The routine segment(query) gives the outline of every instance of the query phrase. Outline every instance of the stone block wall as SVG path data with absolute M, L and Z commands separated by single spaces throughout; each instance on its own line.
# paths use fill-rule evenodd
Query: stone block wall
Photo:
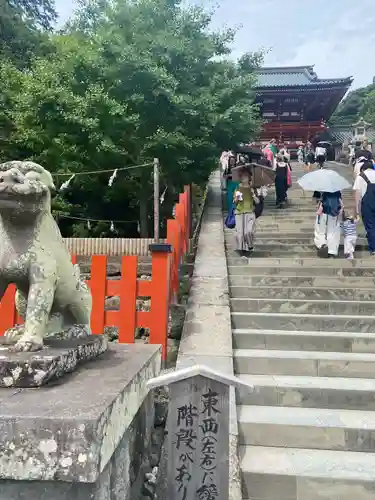
M 58 385 L 35 390 L 24 390 L 12 395 L 4 389 L 0 390 L 0 399 L 2 407 L 0 418 L 0 478 L 0 500 L 137 500 L 141 498 L 145 470 L 149 468 L 151 433 L 154 422 L 154 397 L 146 388 L 147 380 L 160 374 L 161 352 L 159 346 L 137 346 L 117 345 L 96 361 L 84 366 L 68 380 L 63 381 Z

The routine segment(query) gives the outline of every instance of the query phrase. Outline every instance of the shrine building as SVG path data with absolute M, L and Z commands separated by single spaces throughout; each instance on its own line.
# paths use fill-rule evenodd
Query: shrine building
M 260 138 L 263 145 L 273 138 L 291 149 L 295 149 L 298 145 L 314 138 L 327 130 L 326 124 L 352 84 L 353 79 L 350 77 L 333 79 L 319 79 L 312 66 L 300 66 L 296 67 L 264 67 L 257 70 L 256 101 L 260 106 L 262 116 L 266 121 Z

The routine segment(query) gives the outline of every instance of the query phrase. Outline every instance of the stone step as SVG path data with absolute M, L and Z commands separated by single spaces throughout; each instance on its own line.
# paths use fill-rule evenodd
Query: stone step
M 313 238 L 306 238 L 304 242 L 303 239 L 297 240 L 289 240 L 283 239 L 278 242 L 277 239 L 263 239 L 261 236 L 257 235 L 254 241 L 254 247 L 257 252 L 273 252 L 278 249 L 282 255 L 286 252 L 291 252 L 291 255 L 300 255 L 302 259 L 306 253 L 312 253 L 314 257 L 321 259 L 318 255 Z M 355 259 L 366 257 L 371 257 L 370 253 L 369 253 L 367 240 L 361 238 L 356 246 L 354 255 Z M 228 257 L 232 258 L 237 246 L 234 238 L 233 241 L 226 242 L 225 246 L 228 251 Z M 344 255 L 344 246 L 342 241 L 339 246 L 339 255 Z
M 286 220 L 294 218 L 303 222 L 307 220 L 315 220 L 317 215 L 317 209 L 316 205 L 313 205 L 304 207 L 298 206 L 292 207 L 287 207 L 282 209 L 265 207 L 261 216 L 261 220 L 262 219 Z M 346 210 L 350 213 L 354 212 L 355 206 L 353 202 L 350 206 L 346 205 Z
M 361 452 L 375 452 L 375 446 L 375 412 L 354 410 L 337 410 L 305 408 L 257 406 L 244 405 L 237 407 L 237 412 L 239 428 L 239 445 L 257 446 L 337 450 Z
M 276 245 L 267 249 L 262 246 L 257 247 L 255 242 L 255 249 L 250 258 L 257 259 L 269 258 L 298 257 L 300 256 L 312 258 L 317 256 L 317 250 L 311 245 L 310 249 L 305 250 L 301 250 L 300 247 L 285 247 L 280 249 Z M 367 251 L 359 251 L 354 255 L 358 258 L 365 258 L 370 255 Z M 227 249 L 228 254 L 236 255 L 234 245 L 233 248 Z M 343 251 L 341 248 L 339 256 L 340 258 L 344 258 Z
M 253 385 L 255 389 L 252 393 L 246 390 L 239 390 L 237 400 L 239 404 L 267 406 L 282 406 L 310 408 L 345 409 L 375 411 L 375 379 L 331 377 L 299 376 L 261 375 L 236 374 L 245 383 Z
M 303 239 L 304 240 L 309 239 L 309 241 L 313 241 L 314 238 L 313 231 L 310 226 L 309 231 L 302 231 L 298 230 L 287 232 L 281 230 L 277 232 L 273 230 L 265 230 L 262 228 L 257 226 L 256 235 L 257 238 L 266 239 L 272 239 L 272 240 L 280 238 L 284 239 L 293 240 Z M 229 241 L 230 237 L 235 237 L 235 231 L 231 230 L 228 230 L 228 237 L 227 241 Z M 358 232 L 358 237 L 365 239 L 366 237 L 365 232 Z
M 293 351 L 298 350 L 336 352 L 375 353 L 375 333 L 355 332 L 343 332 L 305 331 L 291 332 L 287 330 L 271 330 L 249 329 L 233 329 L 233 347 L 237 349 L 263 349 L 288 350 Z
M 296 190 L 290 190 L 288 193 L 288 197 L 292 207 L 306 206 L 316 207 L 316 201 L 313 197 L 313 192 L 304 192 L 300 189 Z M 345 207 L 348 204 L 354 204 L 354 195 L 353 190 L 349 192 L 344 192 L 342 198 Z M 276 196 L 274 192 L 270 192 L 266 199 L 267 202 L 272 205 L 275 201 Z
M 313 234 L 314 230 L 314 223 L 296 225 L 289 222 L 289 223 L 282 224 L 269 222 L 268 221 L 261 224 L 257 222 L 256 230 L 256 234 L 263 232 L 261 231 L 269 232 L 273 232 L 276 234 L 282 233 L 287 233 L 295 231 L 298 231 L 298 234 L 305 234 L 303 233 Z M 230 237 L 235 235 L 235 229 L 230 229 L 226 228 L 224 230 L 226 238 Z
M 317 249 L 312 241 L 306 244 L 301 244 L 290 242 L 278 243 L 276 240 L 271 242 L 259 241 L 255 237 L 254 248 L 260 254 L 263 252 L 272 252 L 279 251 L 280 256 L 286 253 L 290 255 L 299 255 L 302 257 L 307 254 L 317 257 Z M 370 256 L 368 249 L 367 241 L 356 245 L 355 252 L 356 258 L 361 258 L 365 256 Z M 226 242 L 225 246 L 229 254 L 237 249 L 235 240 L 232 241 Z M 343 255 L 343 251 L 344 247 L 343 243 L 340 243 L 339 248 L 339 255 Z
M 284 375 L 330 377 L 375 378 L 375 354 L 371 353 L 334 352 L 314 351 L 292 351 L 280 350 L 250 349 L 235 349 L 233 352 L 233 358 L 234 368 L 237 373 L 245 374 Z
M 298 206 L 298 204 L 295 206 L 288 206 L 282 209 L 275 208 L 265 207 L 261 217 L 265 218 L 282 219 L 287 219 L 292 217 L 301 220 L 311 219 L 315 220 L 316 216 L 316 211 L 317 209 L 315 205 L 307 206 Z
M 268 233 L 272 232 L 276 236 L 284 237 L 282 236 L 287 233 L 297 232 L 298 235 L 307 236 L 314 236 L 314 220 L 310 223 L 304 224 L 298 224 L 294 225 L 290 222 L 286 223 L 276 223 L 265 224 L 261 226 L 259 225 L 256 226 L 256 236 L 260 235 L 263 233 Z M 225 235 L 226 240 L 229 238 L 234 237 L 236 232 L 235 229 L 228 229 Z M 358 234 L 362 237 L 366 237 L 365 230 L 360 228 Z
M 256 287 L 260 286 L 273 287 L 282 287 L 280 286 L 290 287 L 333 288 L 337 288 L 341 287 L 346 288 L 353 288 L 368 289 L 374 286 L 375 282 L 375 278 L 369 277 L 344 277 L 328 275 L 320 276 L 303 276 L 263 275 L 253 275 L 249 274 L 235 275 L 229 273 L 229 282 L 230 286 L 239 286 Z M 263 269 L 259 268 L 258 273 L 263 271 Z
M 297 257 L 308 258 L 312 258 L 317 257 L 317 251 L 312 244 L 307 250 L 301 250 L 301 247 L 286 247 L 280 248 L 276 246 L 266 249 L 265 246 L 259 246 L 258 248 L 255 241 L 255 248 L 251 255 L 251 259 L 258 259 L 271 258 L 273 259 L 290 257 L 299 258 Z M 355 252 L 355 259 L 365 259 L 371 257 L 368 250 L 360 250 Z M 232 256 L 236 256 L 237 254 L 234 246 L 231 248 L 227 249 L 227 255 Z M 339 255 L 334 258 L 344 259 L 344 254 L 343 247 L 340 245 L 339 251 Z
M 287 313 L 292 314 L 298 314 L 302 313 L 313 314 L 328 314 L 333 315 L 337 314 L 356 315 L 371 315 L 375 313 L 375 302 L 369 301 L 365 302 L 357 301 L 333 300 L 312 300 L 296 299 L 292 300 L 288 299 L 270 298 L 232 298 L 230 302 L 232 311 L 237 312 Z
M 268 219 L 261 219 L 263 218 L 257 220 L 256 230 L 258 234 L 258 232 L 265 231 L 272 232 L 276 230 L 286 232 L 297 232 L 297 234 L 302 234 L 306 232 L 313 234 L 314 230 L 314 224 L 309 223 L 298 225 L 292 224 L 291 222 L 287 223 L 281 223 L 273 222 Z M 225 227 L 224 230 L 225 235 L 228 236 L 235 234 L 235 229 L 229 229 Z
M 278 209 L 277 211 L 271 212 L 265 208 L 263 213 L 261 217 L 257 219 L 257 225 L 266 224 L 290 224 L 295 221 L 298 221 L 299 224 L 306 225 L 310 224 L 314 225 L 316 218 L 315 206 L 313 210 L 301 212 L 299 212 L 296 210 L 285 210 Z
M 255 241 L 257 248 L 259 245 L 264 246 L 264 245 L 271 246 L 269 245 L 282 247 L 285 246 L 309 246 L 310 249 L 314 244 L 314 236 L 308 234 L 300 236 L 287 237 L 280 233 L 280 238 L 278 235 L 266 236 L 261 233 L 256 233 Z M 363 249 L 367 250 L 368 246 L 367 238 L 362 237 L 358 237 L 356 247 L 358 249 Z M 229 239 L 225 242 L 228 247 L 233 246 L 234 242 Z
M 276 287 L 275 286 L 269 287 L 266 286 L 262 287 L 230 286 L 230 296 L 233 298 L 267 298 L 290 299 L 323 300 L 346 300 L 371 301 L 375 301 L 375 288 L 366 289 L 354 288 L 315 288 L 309 287 L 286 287 L 282 286 Z
M 269 258 L 262 260 L 259 259 L 255 260 L 249 259 L 245 266 L 250 267 L 294 267 L 326 267 L 330 268 L 333 267 L 346 269 L 366 268 L 375 268 L 375 259 L 369 255 L 366 259 L 356 259 L 352 261 L 337 259 L 331 259 L 309 258 L 297 257 L 287 258 L 289 257 L 281 258 Z
M 277 209 L 275 201 L 277 196 L 271 194 L 267 203 L 267 209 L 283 211 L 293 210 L 293 211 L 297 212 L 302 209 L 305 210 L 316 211 L 317 205 L 316 201 L 312 197 L 312 192 L 310 196 L 307 192 L 305 197 L 298 193 L 289 193 L 289 203 L 282 209 Z M 343 196 L 343 204 L 346 208 L 350 207 L 350 208 L 354 207 L 355 203 L 354 195 L 350 196 Z
M 375 480 L 374 476 L 375 462 L 375 454 L 344 451 L 247 446 L 240 446 L 240 464 L 242 472 L 243 490 L 243 500 L 373 500 L 375 496 Z
M 279 215 L 287 214 L 293 212 L 293 214 L 311 214 L 315 215 L 317 210 L 317 204 L 313 201 L 312 197 L 310 198 L 304 199 L 300 197 L 289 198 L 289 202 L 281 209 L 276 206 L 275 199 L 271 197 L 268 202 L 264 204 L 264 216 L 271 215 Z M 354 197 L 351 199 L 346 198 L 344 201 L 344 205 L 347 209 L 352 210 L 355 206 L 355 202 Z
M 334 276 L 343 278 L 352 277 L 360 277 L 375 278 L 375 267 L 353 267 L 347 266 L 343 268 L 342 267 L 314 266 L 309 267 L 307 266 L 288 266 L 263 266 L 265 267 L 256 266 L 256 259 L 251 257 L 248 262 L 246 259 L 239 257 L 239 262 L 244 264 L 242 265 L 228 265 L 228 272 L 230 276 L 249 276 L 261 274 L 265 276 L 287 276 L 291 277 L 316 276 Z M 332 260 L 330 259 L 321 259 L 322 263 L 325 260 Z M 332 259 L 333 261 L 337 259 Z
M 280 267 L 299 268 L 304 267 L 308 268 L 323 267 L 328 268 L 333 267 L 338 268 L 349 269 L 366 268 L 375 269 L 375 259 L 367 251 L 365 256 L 358 258 L 356 257 L 350 261 L 344 258 L 328 259 L 318 258 L 316 253 L 314 257 L 304 256 L 292 256 L 294 259 L 287 256 L 281 256 L 281 258 L 271 257 L 263 259 L 259 257 L 255 258 L 251 257 L 246 260 L 242 257 L 233 249 L 227 252 L 227 266 L 241 266 L 261 268 L 266 267 L 270 267 L 275 268 Z
M 374 328 L 374 317 L 362 315 L 335 315 L 301 314 L 260 313 L 254 312 L 232 312 L 231 317 L 233 328 L 238 329 L 248 328 L 255 329 L 300 331 L 327 331 L 372 332 Z

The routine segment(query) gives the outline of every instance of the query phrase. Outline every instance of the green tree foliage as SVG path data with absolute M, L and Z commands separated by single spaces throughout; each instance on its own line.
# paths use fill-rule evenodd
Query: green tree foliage
M 366 110 L 364 117 L 367 121 L 371 123 L 374 128 L 375 126 L 375 86 L 374 84 L 372 89 L 368 94 L 365 101 L 365 112 Z
M 45 54 L 48 49 L 47 39 L 42 30 L 50 30 L 56 19 L 56 14 L 53 0 L 0 0 L 0 56 L 1 60 L 8 59 L 15 63 L 19 67 L 24 67 L 28 65 L 34 54 Z
M 351 126 L 362 117 L 366 118 L 368 113 L 369 97 L 375 90 L 375 83 L 370 85 L 350 92 L 345 99 L 341 102 L 330 121 L 332 125 L 342 125 Z
M 54 54 L 35 59 L 30 70 L 25 72 L 6 66 L 3 70 L 11 75 L 13 83 L 5 93 L 11 108 L 6 117 L 9 121 L 8 150 L 23 158 L 32 158 L 56 173 L 101 170 L 145 163 L 158 156 L 162 166 L 162 185 L 167 185 L 170 202 L 185 183 L 203 183 L 215 166 L 220 149 L 253 138 L 260 125 L 253 93 L 254 69 L 261 61 L 261 54 L 247 55 L 237 63 L 228 59 L 234 31 L 212 32 L 209 28 L 210 16 L 200 8 L 183 8 L 177 0 L 115 0 L 107 3 L 103 0 L 82 0 L 77 15 L 62 33 L 50 36 Z M 70 215 L 102 219 L 136 221 L 117 225 L 119 235 L 135 233 L 139 219 L 143 236 L 151 225 L 152 199 L 151 167 L 119 174 L 112 188 L 107 187 L 109 174 L 77 177 L 64 199 L 70 204 L 61 210 L 69 210 Z M 99 225 L 90 231 L 95 235 L 109 230 Z M 72 228 L 81 235 L 86 229 L 79 223 Z M 64 231 L 68 234 L 70 225 L 64 223 Z

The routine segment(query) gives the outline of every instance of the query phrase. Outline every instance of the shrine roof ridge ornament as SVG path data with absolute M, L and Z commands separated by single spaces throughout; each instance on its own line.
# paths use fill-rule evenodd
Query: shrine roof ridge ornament
M 203 365 L 193 365 L 193 366 L 181 369 L 171 370 L 159 376 L 149 380 L 147 383 L 147 389 L 154 389 L 161 386 L 167 386 L 193 377 L 200 376 L 216 381 L 225 385 L 236 387 L 238 389 L 246 389 L 250 392 L 254 392 L 254 386 L 245 383 L 237 377 L 221 373 L 211 369 Z
M 256 88 L 260 88 L 301 87 L 338 86 L 350 86 L 353 81 L 353 77 L 337 78 L 332 78 L 320 79 L 314 71 L 314 66 L 309 65 L 305 66 L 266 67 L 259 68 L 255 72 L 257 76 Z

